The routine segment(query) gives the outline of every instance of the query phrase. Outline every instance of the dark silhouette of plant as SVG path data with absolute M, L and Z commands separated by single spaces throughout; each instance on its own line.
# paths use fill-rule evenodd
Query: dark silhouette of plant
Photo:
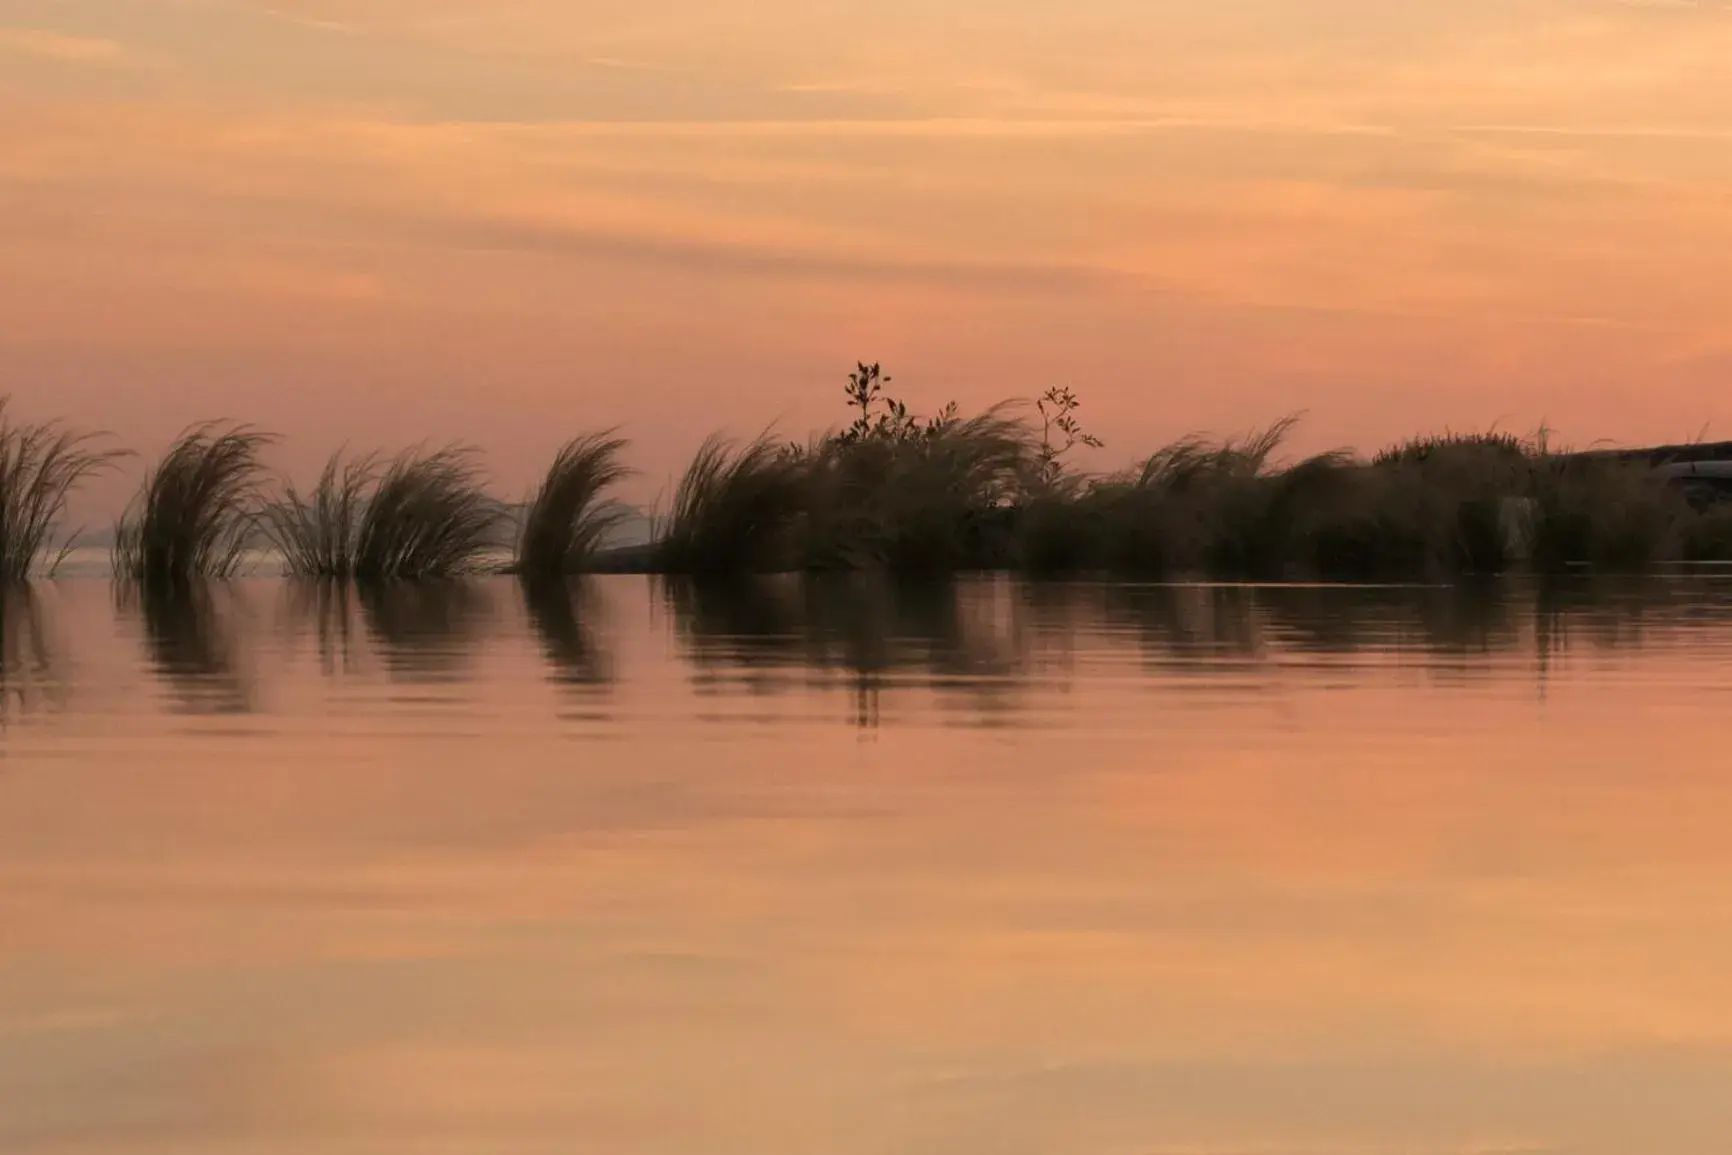
M 791 567 L 794 524 L 807 510 L 808 467 L 806 453 L 783 446 L 766 433 L 743 446 L 717 435 L 706 439 L 680 481 L 654 551 L 656 563 L 664 572 L 681 573 L 770 571 Z
M 88 478 L 112 466 L 126 451 L 98 449 L 96 443 L 104 435 L 73 433 L 57 423 L 13 423 L 7 412 L 11 399 L 0 395 L 0 583 L 24 582 L 39 566 L 51 575 L 72 547 L 76 533 L 67 536 L 56 550 L 53 542 L 72 490 Z
M 420 579 L 476 572 L 502 544 L 505 513 L 499 503 L 485 492 L 473 449 L 452 445 L 436 451 L 409 450 L 381 466 L 373 455 L 344 463 L 340 454 L 332 457 L 312 492 L 304 495 L 288 484 L 281 496 L 262 507 L 262 525 L 267 536 L 282 553 L 286 570 L 299 578 Z
M 933 417 L 924 421 L 910 414 L 907 403 L 884 393 L 884 387 L 893 379 L 883 373 L 880 364 L 860 362 L 849 376 L 845 389 L 848 407 L 858 411 L 850 426 L 832 439 L 842 444 L 852 444 L 868 441 L 902 441 L 937 436 L 958 420 L 958 406 L 951 401 Z
M 1036 408 L 1042 420 L 1040 452 L 1041 480 L 1049 485 L 1057 481 L 1063 472 L 1062 458 L 1079 446 L 1094 449 L 1103 447 L 1104 441 L 1084 430 L 1076 414 L 1081 402 L 1069 387 L 1054 386 L 1036 400 Z
M 374 455 L 344 462 L 340 453 L 331 456 L 311 494 L 301 494 L 292 483 L 285 483 L 282 494 L 264 506 L 261 519 L 265 534 L 282 556 L 285 571 L 296 577 L 352 577 L 359 569 L 359 547 L 366 510 L 379 473 Z
M 151 472 L 117 527 L 113 564 L 118 578 L 141 583 L 182 582 L 194 577 L 227 577 L 234 573 L 258 528 L 263 470 L 258 453 L 274 439 L 247 426 L 210 423 L 186 430 Z
M 606 493 L 631 473 L 620 459 L 627 443 L 608 431 L 572 439 L 560 450 L 526 512 L 518 545 L 516 568 L 519 572 L 547 577 L 579 572 L 588 568 L 602 542 L 628 517 L 630 511 L 620 504 L 606 500 Z

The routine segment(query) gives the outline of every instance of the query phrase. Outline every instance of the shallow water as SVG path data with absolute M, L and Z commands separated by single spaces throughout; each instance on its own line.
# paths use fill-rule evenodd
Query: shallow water
M 1732 581 L 1697 579 L 1558 591 L 1022 585 L 999 579 L 923 588 L 772 581 L 724 590 L 615 578 L 525 595 L 505 580 L 365 596 L 254 581 L 175 600 L 118 599 L 104 581 L 67 580 L 5 605 L 0 696 L 0 1152 L 99 1152 L 1146 1155 L 1165 1153 L 1723 1152 L 1732 1115 Z

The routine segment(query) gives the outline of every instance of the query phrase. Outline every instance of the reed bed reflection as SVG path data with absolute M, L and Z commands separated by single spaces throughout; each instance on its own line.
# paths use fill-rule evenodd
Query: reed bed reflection
M 16 717 L 62 705 L 67 695 L 67 680 L 50 604 L 28 583 L 17 582 L 0 585 L 0 727 L 4 727 Z
M 605 610 L 591 581 L 561 576 L 526 577 L 518 583 L 530 625 L 538 638 L 553 681 L 568 687 L 593 688 L 609 685 L 614 677 L 612 661 L 599 635 L 598 624 Z
M 366 628 L 387 677 L 409 681 L 459 681 L 475 656 L 475 652 L 497 620 L 498 607 L 493 589 L 487 583 L 466 579 L 413 581 L 359 582 L 355 587 Z
M 1683 645 L 1700 629 L 1732 624 L 1732 581 L 1712 577 L 1546 580 L 1507 579 L 1443 586 L 1152 584 L 975 577 L 911 579 L 880 573 L 717 578 L 532 577 L 390 582 L 284 580 L 276 589 L 279 629 L 292 650 L 307 644 L 325 677 L 457 684 L 491 676 L 480 657 L 492 642 L 541 664 L 546 682 L 577 692 L 610 691 L 621 679 L 612 655 L 610 614 L 646 593 L 668 619 L 689 687 L 701 697 L 794 698 L 811 689 L 846 694 L 856 721 L 875 722 L 894 695 L 924 694 L 951 718 L 982 726 L 1021 712 L 1032 719 L 1048 706 L 1039 697 L 1108 674 L 1174 689 L 1208 682 L 1254 692 L 1288 672 L 1406 668 L 1431 679 L 1474 679 L 1528 666 L 1539 685 L 1566 656 Z M 244 588 L 220 580 L 118 586 L 121 608 L 141 623 L 149 667 L 180 710 L 217 713 L 251 711 L 258 677 Z M 15 586 L 0 617 L 6 707 L 13 712 L 59 685 L 40 592 Z
M 255 685 L 248 671 L 238 620 L 246 615 L 246 604 L 238 587 L 228 581 L 196 579 L 121 583 L 117 588 L 117 604 L 122 613 L 136 618 L 142 628 L 149 666 L 166 690 L 175 709 L 189 714 L 228 715 L 251 713 L 256 707 Z

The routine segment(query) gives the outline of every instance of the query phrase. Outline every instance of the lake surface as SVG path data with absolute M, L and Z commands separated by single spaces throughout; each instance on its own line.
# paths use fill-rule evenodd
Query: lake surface
M 1725 1152 L 1732 1122 L 1732 581 L 1685 579 L 1547 591 L 1026 585 L 995 578 L 924 587 L 777 580 L 724 589 L 611 578 L 529 595 L 505 580 L 364 596 L 261 580 L 148 603 L 73 579 L 6 603 L 0 704 L 0 1152 L 46 1153 L 622 1153 L 626 1155 L 1240 1155 Z

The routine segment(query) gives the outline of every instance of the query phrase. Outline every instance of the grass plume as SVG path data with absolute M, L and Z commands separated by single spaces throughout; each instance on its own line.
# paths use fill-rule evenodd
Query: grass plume
M 742 445 L 717 435 L 705 440 L 677 486 L 655 553 L 656 564 L 666 572 L 683 573 L 776 571 L 794 566 L 794 528 L 807 507 L 808 472 L 802 455 L 766 433 Z
M 117 526 L 113 565 L 118 578 L 143 584 L 182 583 L 194 577 L 228 577 L 236 571 L 257 530 L 262 494 L 263 468 L 258 454 L 273 438 L 248 426 L 211 423 L 187 429 L 149 473 L 139 493 Z
M 303 493 L 289 485 L 262 509 L 265 534 L 282 554 L 287 572 L 301 578 L 413 579 L 447 577 L 478 571 L 500 546 L 505 514 L 500 504 L 486 493 L 473 450 L 453 445 L 436 451 L 409 450 L 382 464 L 373 455 L 345 461 L 340 453 L 331 458 L 311 492 Z
M 71 493 L 83 481 L 113 465 L 125 452 L 97 447 L 101 435 L 74 433 L 57 422 L 35 423 L 13 421 L 7 411 L 11 399 L 0 395 L 0 583 L 11 584 L 24 581 L 40 569 L 52 574 L 71 547 L 71 535 L 57 546 L 55 542 Z
M 523 575 L 544 578 L 576 573 L 588 568 L 601 544 L 628 516 L 628 509 L 607 499 L 606 493 L 631 473 L 620 459 L 627 443 L 608 431 L 574 438 L 560 449 L 526 510 L 518 542 L 516 567 Z

